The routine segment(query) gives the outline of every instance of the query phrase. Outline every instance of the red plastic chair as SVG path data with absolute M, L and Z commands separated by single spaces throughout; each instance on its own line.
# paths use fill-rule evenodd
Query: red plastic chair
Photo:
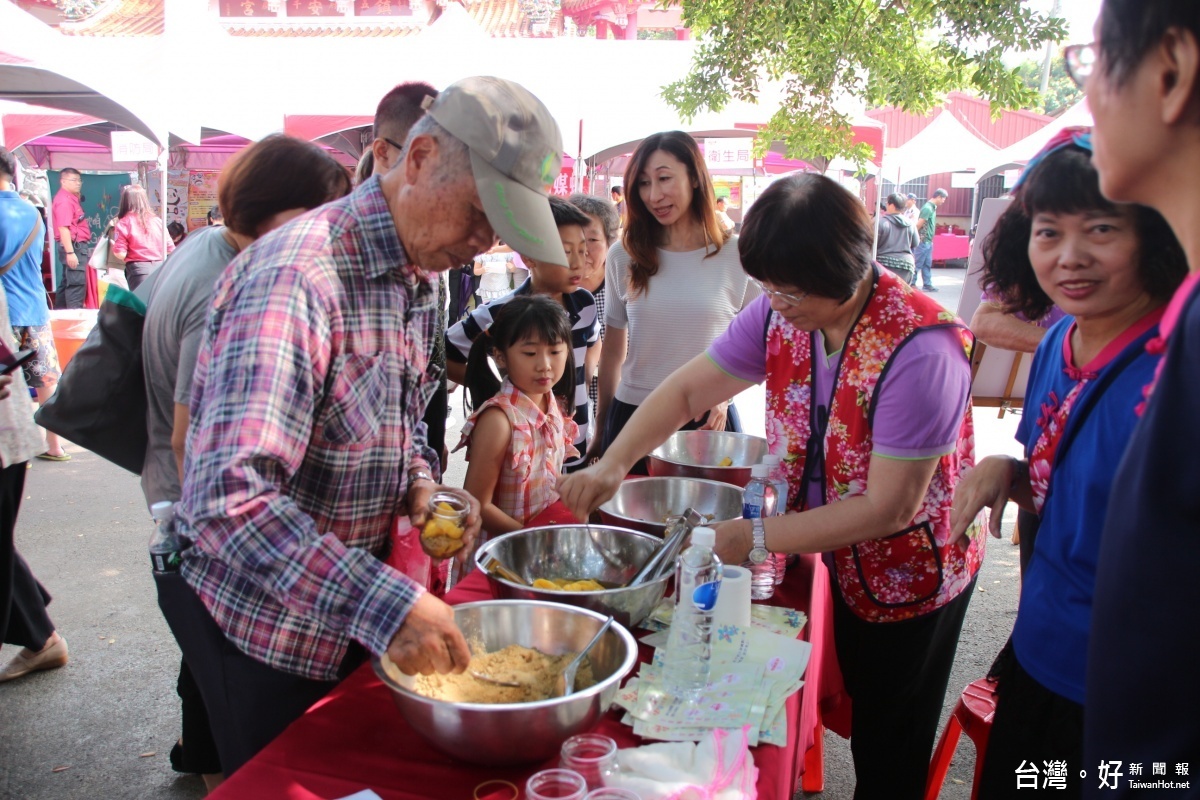
M 972 799 L 976 798 L 983 765 L 983 758 L 996 708 L 995 682 L 985 678 L 975 681 L 966 687 L 952 713 L 935 749 L 927 782 L 925 800 L 937 800 L 962 733 L 966 733 L 976 745 L 976 759 Z

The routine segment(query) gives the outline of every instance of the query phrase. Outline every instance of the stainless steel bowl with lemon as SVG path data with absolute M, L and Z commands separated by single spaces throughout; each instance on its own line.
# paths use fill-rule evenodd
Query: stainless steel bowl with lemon
M 661 545 L 661 539 L 639 531 L 603 525 L 582 525 L 577 524 L 539 527 L 506 534 L 490 540 L 479 548 L 475 557 L 477 565 L 486 573 L 493 596 L 502 599 L 540 600 L 566 604 L 613 616 L 622 625 L 633 627 L 648 616 L 665 594 L 669 574 L 632 587 L 627 585 Z M 517 580 L 508 580 L 487 570 L 493 558 L 509 570 Z

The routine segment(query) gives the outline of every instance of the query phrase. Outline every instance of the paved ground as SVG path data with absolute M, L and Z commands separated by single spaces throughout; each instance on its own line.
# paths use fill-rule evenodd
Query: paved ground
M 136 477 L 78 448 L 68 447 L 74 458 L 70 463 L 33 462 L 16 535 L 19 548 L 55 598 L 50 610 L 60 632 L 69 640 L 71 663 L 65 668 L 0 685 L 0 800 L 71 800 L 87 798 L 201 798 L 204 792 L 199 778 L 179 777 L 171 771 L 166 756 L 178 733 L 178 702 L 173 689 L 179 654 L 157 608 L 145 545 L 152 529 Z M 1018 591 L 1017 551 L 1005 540 L 992 544 L 961 638 L 945 715 L 963 686 L 983 675 L 1011 629 Z M 833 734 L 827 734 L 827 792 L 813 796 L 837 800 L 852 797 L 853 775 L 848 745 Z M 1013 452 L 1011 440 L 1016 421 L 1011 415 L 1001 422 L 991 409 L 977 412 L 979 453 Z M 964 739 L 941 797 L 967 799 L 974 762 L 974 747 Z M 937 297 L 953 309 L 964 273 L 938 270 L 935 283 L 944 290 Z M 741 404 L 748 428 L 761 427 L 761 399 L 748 395 Z M 456 459 L 449 480 L 462 480 L 462 459 Z M 0 652 L 5 659 L 14 651 L 9 647 Z

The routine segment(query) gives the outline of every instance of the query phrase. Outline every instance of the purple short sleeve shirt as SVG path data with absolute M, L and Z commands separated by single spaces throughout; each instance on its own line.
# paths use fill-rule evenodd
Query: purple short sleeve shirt
M 952 329 L 938 329 L 921 333 L 901 349 L 878 391 L 873 433 L 873 453 L 888 458 L 917 460 L 943 455 L 954 449 L 970 389 L 970 365 L 964 357 L 960 336 Z M 706 353 L 721 370 L 732 376 L 751 383 L 760 383 L 766 379 L 765 365 L 766 357 L 765 333 L 770 306 L 768 297 L 760 296 L 735 317 L 728 330 L 712 344 Z M 832 396 L 839 352 L 823 357 L 818 356 L 815 395 L 828 405 Z M 823 337 L 818 333 L 818 345 L 823 353 Z M 939 387 L 938 392 L 930 392 L 930 387 Z

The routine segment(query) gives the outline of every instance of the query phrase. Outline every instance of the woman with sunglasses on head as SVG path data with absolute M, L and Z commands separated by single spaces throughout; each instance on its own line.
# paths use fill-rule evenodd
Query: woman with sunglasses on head
M 1200 421 L 1200 193 L 1194 178 L 1200 168 L 1200 5 L 1193 0 L 1103 0 L 1093 44 L 1067 48 L 1067 62 L 1076 81 L 1085 85 L 1094 123 L 1094 160 L 1103 193 L 1113 201 L 1144 204 L 1160 211 L 1183 245 L 1191 270 L 1167 306 L 1151 349 L 1163 355 L 1153 386 L 1116 475 L 1098 556 L 1084 715 L 1084 758 L 1090 770 L 1103 761 L 1136 764 L 1169 764 L 1168 780 L 1187 782 L 1188 761 L 1195 768 L 1200 746 L 1196 709 L 1200 706 L 1200 636 L 1184 594 L 1200 572 Z M 1099 781 L 1090 776 L 1084 790 L 1106 798 L 1147 795 L 1133 776 L 1098 787 Z M 1196 797 L 1196 776 L 1191 773 L 1191 790 L 1175 795 Z
M 1116 469 L 1135 426 L 1143 387 L 1151 381 L 1159 358 L 1145 347 L 1157 334 L 1164 307 L 1187 270 L 1184 255 L 1162 216 L 1147 207 L 1113 203 L 1102 196 L 1092 157 L 1090 130 L 1077 128 L 1064 130 L 1031 161 L 1013 191 L 1014 199 L 985 243 L 984 279 L 1005 310 L 1038 319 L 1054 303 L 1068 315 L 1050 328 L 1034 356 L 1026 392 L 1026 410 L 1017 433 L 1026 457 L 988 456 L 959 484 L 950 521 L 956 534 L 985 507 L 991 507 L 991 533 L 999 537 L 1004 506 L 1009 499 L 1039 516 L 1038 533 L 1022 585 L 1020 604 L 1009 651 L 996 664 L 998 705 L 987 746 L 979 797 L 1011 797 L 1017 771 L 1028 761 L 1040 766 L 1061 761 L 1068 777 L 1063 795 L 1081 797 L 1082 782 L 1074 778 L 1087 764 L 1082 758 L 1085 673 L 1096 568 L 1108 498 Z
M 650 135 L 637 147 L 628 164 L 626 176 L 632 181 L 622 239 L 609 250 L 606 267 L 606 342 L 600 357 L 597 426 L 588 457 L 598 457 L 615 439 L 634 412 L 672 372 L 696 356 L 727 328 L 736 314 L 760 292 L 742 270 L 735 239 L 722 229 L 715 210 L 712 182 L 696 142 L 687 133 L 672 131 Z M 741 430 L 735 411 L 724 399 L 681 423 L 681 429 Z M 640 463 L 635 471 L 646 474 Z
M 717 552 L 724 563 L 762 562 L 772 553 L 822 553 L 834 576 L 833 627 L 838 659 L 853 706 L 851 743 L 857 780 L 856 798 L 921 798 L 958 637 L 983 553 L 982 534 L 951 544 L 949 522 L 951 498 L 962 469 L 973 462 L 973 435 L 969 402 L 971 334 L 959 319 L 871 259 L 874 231 L 861 201 L 824 176 L 803 174 L 777 180 L 749 209 L 738 244 L 743 267 L 766 288 L 707 350 L 661 382 L 597 465 L 561 481 L 561 497 L 580 519 L 614 494 L 628 467 L 668 437 L 684 421 L 758 383 L 767 383 L 767 439 L 772 453 L 782 456 L 789 483 L 788 515 L 760 520 L 738 520 L 717 525 Z

